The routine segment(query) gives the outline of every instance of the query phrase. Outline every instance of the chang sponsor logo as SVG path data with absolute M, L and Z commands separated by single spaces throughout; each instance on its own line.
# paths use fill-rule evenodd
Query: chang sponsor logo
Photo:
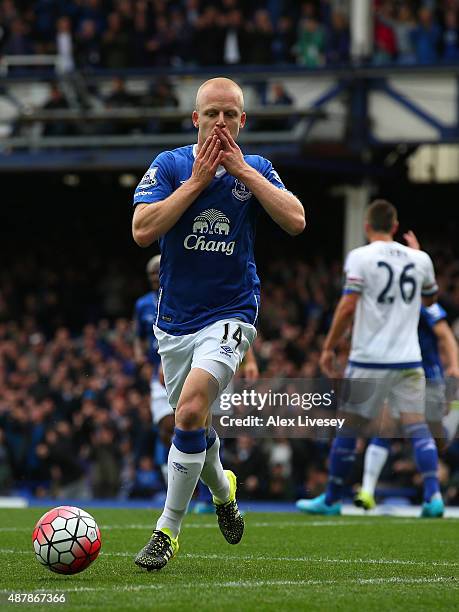
M 187 236 L 184 241 L 184 247 L 188 250 L 198 250 L 212 252 L 220 252 L 229 255 L 233 254 L 235 246 L 235 241 L 231 241 L 219 240 L 218 238 L 229 235 L 230 231 L 230 221 L 222 212 L 215 209 L 207 209 L 195 218 L 193 224 L 192 233 Z

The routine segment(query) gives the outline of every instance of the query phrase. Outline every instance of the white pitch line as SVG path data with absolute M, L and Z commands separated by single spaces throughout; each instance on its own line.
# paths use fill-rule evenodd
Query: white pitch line
M 331 580 L 312 579 L 306 580 L 254 580 L 217 582 L 185 583 L 178 584 L 180 589 L 239 588 L 260 588 L 280 586 L 302 587 L 307 586 L 320 586 L 331 585 L 335 587 L 344 587 L 349 584 L 355 584 L 363 586 L 373 584 L 377 585 L 392 584 L 415 584 L 419 585 L 438 584 L 447 584 L 456 588 L 459 584 L 457 579 L 444 577 L 413 577 L 405 578 L 397 576 L 382 578 L 360 578 L 341 581 L 335 579 Z M 102 592 L 106 591 L 123 592 L 128 592 L 148 590 L 157 590 L 165 588 L 169 589 L 169 585 L 151 584 L 147 585 L 133 585 L 98 587 L 88 587 L 52 588 L 46 587 L 34 590 L 33 593 L 52 592 L 63 593 L 70 592 Z M 11 593 L 12 589 L 1 589 L 0 593 Z
M 327 521 L 313 521 L 297 522 L 293 521 L 277 522 L 249 522 L 249 527 L 260 528 L 267 528 L 276 527 L 280 528 L 295 527 L 321 527 L 340 526 L 363 525 L 368 525 L 368 521 L 336 521 L 331 520 Z M 99 525 L 101 530 L 152 530 L 154 526 L 152 522 L 151 524 L 131 524 Z M 187 529 L 218 529 L 217 522 L 198 524 L 193 523 L 185 525 Z M 31 528 L 21 527 L 0 527 L 0 532 L 16 532 L 31 531 Z
M 451 567 L 459 567 L 459 563 L 455 562 L 441 561 L 418 561 L 399 559 L 366 559 L 362 558 L 352 559 L 337 559 L 325 557 L 312 557 L 304 556 L 300 557 L 278 556 L 250 555 L 233 556 L 214 554 L 184 553 L 182 557 L 193 559 L 222 560 L 229 562 L 232 561 L 262 561 L 311 563 L 346 564 L 390 565 L 424 566 Z M 120 552 L 115 552 L 107 553 L 101 552 L 100 554 L 110 556 L 133 557 L 136 553 Z
M 322 520 L 310 520 L 304 517 L 299 517 L 297 521 L 251 521 L 251 514 L 245 516 L 247 526 L 258 528 L 279 528 L 296 527 L 300 528 L 315 527 L 367 526 L 374 527 L 376 523 L 380 525 L 400 525 L 419 524 L 420 518 L 387 517 L 375 517 L 371 518 L 363 517 L 359 520 L 334 519 Z M 152 529 L 153 523 L 148 524 L 126 524 L 100 525 L 100 529 Z M 218 528 L 217 522 L 209 522 L 207 523 L 185 523 L 184 529 Z M 443 520 L 436 523 L 439 525 L 445 524 Z M 378 522 L 377 519 L 383 519 Z
M 228 562 L 235 561 L 263 561 L 311 563 L 346 564 L 392 565 L 423 566 L 454 567 L 458 567 L 459 563 L 455 562 L 441 561 L 418 561 L 399 559 L 366 559 L 362 558 L 352 559 L 337 559 L 325 557 L 312 557 L 304 556 L 300 557 L 280 556 L 249 555 L 233 556 L 214 554 L 183 553 L 182 557 L 193 559 L 224 560 Z M 124 552 L 112 552 L 104 553 L 102 550 L 101 555 L 123 557 L 133 557 L 136 553 Z
M 246 522 L 248 527 L 263 528 L 278 528 L 297 527 L 301 528 L 308 527 L 320 527 L 363 526 L 375 526 L 374 520 L 369 521 L 365 519 L 361 520 L 309 520 L 307 519 L 295 521 L 289 521 L 273 522 L 269 521 L 263 522 L 258 521 L 254 522 L 250 522 L 250 515 L 246 515 Z M 126 525 L 118 524 L 112 525 L 100 525 L 100 529 L 148 529 L 152 529 L 153 524 L 130 524 Z M 218 528 L 216 521 L 210 523 L 190 523 L 185 524 L 185 529 Z M 419 523 L 419 519 L 410 519 L 395 519 L 390 520 L 390 524 L 401 524 L 403 525 Z M 384 520 L 381 524 L 388 524 Z
M 419 518 L 385 517 L 367 517 L 360 520 L 342 520 L 338 519 L 334 520 L 307 520 L 272 522 L 271 521 L 261 522 L 260 521 L 250 522 L 250 513 L 246 518 L 248 527 L 252 528 L 284 528 L 295 527 L 299 528 L 318 527 L 332 527 L 365 526 L 374 527 L 377 519 L 381 518 L 380 525 L 388 524 L 393 525 L 398 525 L 419 524 Z M 149 524 L 119 524 L 107 525 L 103 524 L 99 525 L 102 530 L 152 530 L 154 526 L 153 522 Z M 216 522 L 209 523 L 192 523 L 186 524 L 186 529 L 216 529 L 218 526 Z M 29 527 L 0 527 L 0 532 L 23 532 L 32 531 Z M 446 524 L 442 520 L 438 523 L 438 525 Z
M 185 553 L 183 556 L 189 558 L 216 559 L 214 560 L 236 561 L 240 560 L 247 561 L 257 561 L 261 560 L 265 561 L 286 562 L 344 564 L 392 565 L 425 566 L 454 567 L 458 567 L 459 563 L 455 562 L 429 561 L 418 561 L 398 559 L 365 559 L 361 558 L 353 559 L 337 559 L 325 557 L 307 557 L 309 556 L 299 557 L 251 555 L 235 557 L 230 557 L 226 555 Z
M 223 560 L 228 562 L 251 561 L 267 561 L 284 562 L 342 564 L 393 565 L 451 567 L 459 567 L 459 562 L 437 561 L 419 561 L 399 559 L 366 559 L 362 558 L 350 559 L 344 559 L 324 557 L 315 557 L 303 556 L 299 557 L 283 556 L 248 555 L 234 556 L 216 554 L 185 553 L 180 555 L 182 558 L 212 560 Z M 100 556 L 113 557 L 125 557 L 130 558 L 135 556 L 136 552 L 107 552 L 101 551 Z M 0 554 L 19 554 L 34 555 L 33 551 L 29 551 L 9 549 L 0 549 Z

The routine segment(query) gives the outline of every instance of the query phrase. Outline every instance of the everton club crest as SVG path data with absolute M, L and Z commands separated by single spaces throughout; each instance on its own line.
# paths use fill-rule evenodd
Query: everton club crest
M 240 201 L 244 202 L 248 200 L 252 195 L 252 194 L 247 188 L 239 179 L 235 179 L 235 183 L 232 192 L 233 196 Z

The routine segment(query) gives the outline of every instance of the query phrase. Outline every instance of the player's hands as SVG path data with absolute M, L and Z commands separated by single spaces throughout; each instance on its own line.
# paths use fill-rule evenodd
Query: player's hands
M 230 132 L 227 127 L 221 128 L 217 126 L 213 129 L 221 142 L 223 152 L 220 163 L 222 164 L 229 174 L 238 177 L 247 165 L 245 161 L 241 150 L 232 137 Z
M 216 134 L 211 134 L 206 140 L 197 155 L 194 163 L 190 180 L 195 180 L 204 189 L 210 184 L 215 175 L 218 166 L 221 162 L 223 153 L 221 141 Z
M 413 231 L 410 230 L 404 234 L 403 237 L 409 247 L 414 248 L 412 249 L 420 250 L 420 244 L 416 236 Z
M 321 370 L 324 374 L 330 378 L 338 378 L 338 373 L 335 364 L 335 352 L 330 349 L 323 349 L 319 361 L 319 365 Z

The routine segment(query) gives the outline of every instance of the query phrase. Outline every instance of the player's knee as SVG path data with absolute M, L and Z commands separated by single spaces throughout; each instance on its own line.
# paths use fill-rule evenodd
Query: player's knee
M 205 393 L 196 390 L 191 397 L 189 397 L 180 402 L 176 410 L 175 425 L 182 429 L 187 430 L 203 427 L 206 421 L 208 410 L 208 399 Z

